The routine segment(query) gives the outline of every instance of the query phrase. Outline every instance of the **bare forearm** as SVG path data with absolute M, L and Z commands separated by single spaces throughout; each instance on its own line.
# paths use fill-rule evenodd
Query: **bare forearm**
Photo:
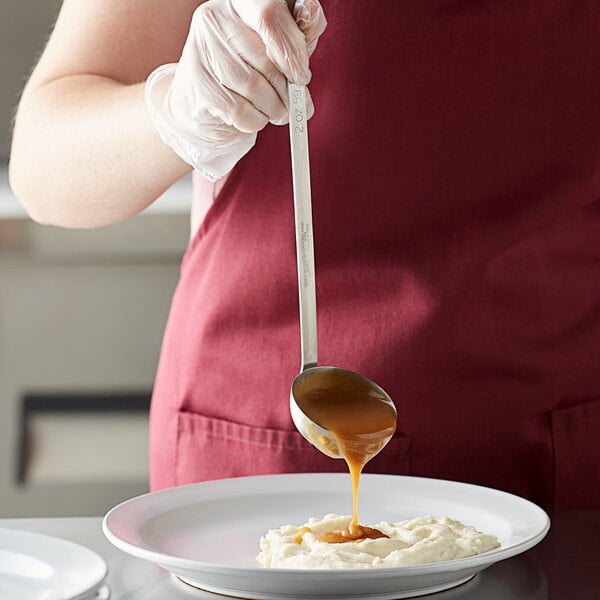
M 191 170 L 160 140 L 151 124 L 145 107 L 143 84 L 123 85 L 105 77 L 90 75 L 71 75 L 54 80 L 37 87 L 34 94 L 26 88 L 17 115 L 11 154 L 10 173 L 11 186 L 34 220 L 66 227 L 96 227 L 120 221 L 144 209 L 172 184 Z

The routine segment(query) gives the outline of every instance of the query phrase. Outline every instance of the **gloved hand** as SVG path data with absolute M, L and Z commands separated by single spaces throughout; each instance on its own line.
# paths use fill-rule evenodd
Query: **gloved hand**
M 212 181 L 225 176 L 254 145 L 257 133 L 269 123 L 284 124 L 288 119 L 287 79 L 299 84 L 307 84 L 310 79 L 309 58 L 326 26 L 326 20 L 318 0 L 296 0 L 292 17 L 285 0 L 208 0 L 196 9 L 179 63 L 163 65 L 151 73 L 146 82 L 146 101 L 153 123 L 161 138 L 185 161 Z M 307 113 L 312 114 L 312 102 L 307 98 Z

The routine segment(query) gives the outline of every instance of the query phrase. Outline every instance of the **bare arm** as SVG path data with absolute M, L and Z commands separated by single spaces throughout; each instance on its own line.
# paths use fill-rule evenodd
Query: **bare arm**
M 144 82 L 149 73 L 160 64 L 178 60 L 186 38 L 193 11 L 202 2 L 187 0 L 65 0 L 53 34 L 24 91 L 16 118 L 9 172 L 11 186 L 34 220 L 67 227 L 95 227 L 117 222 L 142 210 L 154 201 L 161 193 L 192 169 L 161 142 L 150 121 L 144 101 Z

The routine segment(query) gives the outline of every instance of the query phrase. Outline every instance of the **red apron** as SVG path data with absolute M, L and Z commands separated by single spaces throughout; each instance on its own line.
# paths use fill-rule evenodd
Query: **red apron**
M 600 507 L 600 7 L 594 2 L 559 0 L 519 0 L 499 2 L 444 0 L 323 1 L 329 25 L 311 62 L 316 113 L 309 127 L 312 175 L 320 362 L 364 373 L 388 391 L 398 407 L 398 432 L 387 448 L 366 467 L 366 471 L 437 477 L 489 485 L 526 496 L 546 507 Z M 235 167 L 186 253 L 166 330 L 151 412 L 151 489 L 223 477 L 298 471 L 344 471 L 345 463 L 322 455 L 295 432 L 288 409 L 290 384 L 301 366 L 291 175 L 288 128 L 269 126 L 260 135 L 256 147 Z

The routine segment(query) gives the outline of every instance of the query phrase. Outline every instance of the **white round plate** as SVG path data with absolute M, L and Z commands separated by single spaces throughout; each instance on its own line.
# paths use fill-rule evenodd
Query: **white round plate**
M 35 533 L 9 529 L 0 529 L 0 598 L 14 600 L 80 600 L 91 596 L 100 591 L 107 574 L 107 565 L 99 555 L 89 549 L 69 541 Z
M 256 562 L 260 537 L 270 529 L 289 523 L 301 525 L 310 517 L 321 517 L 328 513 L 351 514 L 351 491 L 349 474 L 313 473 L 235 478 L 189 485 L 146 494 L 117 505 L 103 519 L 103 530 L 108 540 L 123 551 L 161 566 L 192 585 L 206 590 L 236 597 L 262 600 L 343 598 L 388 600 L 423 595 L 459 585 L 493 563 L 521 553 L 538 543 L 549 529 L 549 518 L 543 510 L 527 500 L 494 489 L 443 480 L 387 475 L 364 474 L 361 478 L 359 516 L 362 523 L 373 524 L 383 520 L 396 521 L 427 515 L 450 516 L 500 538 L 500 548 L 478 556 L 446 562 L 397 568 L 324 570 L 265 569 Z

